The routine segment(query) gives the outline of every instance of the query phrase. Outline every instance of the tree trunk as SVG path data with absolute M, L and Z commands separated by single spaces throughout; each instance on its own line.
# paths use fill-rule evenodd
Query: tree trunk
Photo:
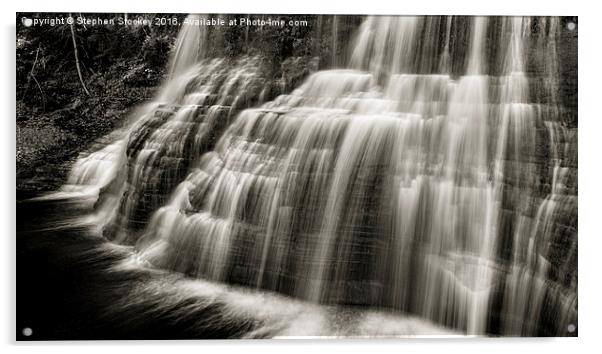
M 81 72 L 78 54 L 78 50 L 76 40 L 74 28 L 73 21 L 71 21 L 70 26 L 74 50 L 75 59 L 77 72 L 79 77 L 80 82 L 84 90 L 87 95 L 91 95 L 87 88 L 83 80 L 83 77 Z M 70 13 L 70 17 L 72 17 L 71 15 Z

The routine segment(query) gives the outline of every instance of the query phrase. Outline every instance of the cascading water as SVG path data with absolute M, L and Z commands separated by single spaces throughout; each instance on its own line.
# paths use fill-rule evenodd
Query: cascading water
M 256 104 L 262 99 L 266 87 L 259 73 L 260 59 L 251 57 L 232 62 L 221 59 L 203 60 L 186 68 L 180 68 L 184 73 L 169 81 L 159 94 L 156 101 L 141 108 L 137 119 L 127 131 L 117 135 L 116 141 L 101 150 L 78 160 L 64 190 L 72 192 L 82 190 L 97 195 L 101 192 L 101 205 L 93 217 L 95 221 L 110 230 L 111 237 L 120 242 L 130 242 L 138 230 L 144 227 L 149 215 L 166 201 L 171 190 L 184 179 L 191 163 L 205 152 L 212 149 L 221 132 L 239 109 Z
M 299 88 L 262 105 L 267 87 L 259 72 L 260 58 L 244 58 L 234 63 L 219 59 L 201 59 L 197 51 L 206 36 L 187 27 L 179 37 L 170 79 L 159 96 L 114 143 L 77 161 L 65 190 L 91 190 L 99 199 L 95 221 L 117 242 L 135 244 L 142 259 L 155 266 L 203 278 L 271 290 L 317 302 L 371 306 L 414 314 L 471 334 L 537 335 L 563 333 L 569 323 L 576 323 L 576 257 L 577 241 L 576 130 L 563 125 L 557 89 L 556 44 L 559 18 L 368 17 L 357 32 L 347 69 L 316 71 Z M 542 70 L 527 73 L 527 64 L 538 59 Z M 528 50 L 539 45 L 537 54 Z

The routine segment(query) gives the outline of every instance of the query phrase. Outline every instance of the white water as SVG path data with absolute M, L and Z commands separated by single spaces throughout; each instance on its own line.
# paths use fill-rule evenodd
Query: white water
M 576 254 L 576 230 L 570 230 L 571 217 L 576 214 L 575 170 L 568 166 L 575 160 L 575 133 L 560 124 L 556 97 L 543 104 L 533 102 L 530 95 L 531 78 L 526 74 L 527 44 L 533 41 L 530 18 L 469 18 L 454 24 L 464 26 L 467 46 L 460 48 L 451 18 L 407 17 L 369 17 L 358 30 L 347 69 L 318 71 L 294 91 L 259 106 L 265 91 L 258 58 L 242 59 L 233 64 L 220 60 L 200 60 L 194 49 L 205 47 L 203 36 L 183 29 L 171 70 L 173 77 L 164 87 L 156 103 L 150 105 L 123 137 L 113 144 L 76 162 L 69 184 L 89 186 L 103 196 L 95 223 L 112 228 L 116 242 L 136 243 L 142 257 L 156 266 L 196 277 L 272 290 L 315 302 L 365 305 L 410 313 L 471 334 L 483 334 L 493 330 L 508 335 L 535 335 L 544 324 L 561 334 L 576 318 L 576 283 L 565 281 L 572 278 L 571 258 Z M 555 44 L 546 45 L 546 81 L 557 80 Z M 496 31 L 499 65 L 488 60 L 489 29 Z M 550 40 L 553 44 L 558 19 L 544 19 Z M 551 243 L 568 242 L 567 254 L 559 260 Z M 548 178 L 551 192 L 542 196 L 537 187 Z M 466 60 L 461 75 L 452 69 L 458 57 Z M 547 143 L 550 157 L 536 159 L 539 149 Z M 542 314 L 551 311 L 556 323 L 543 323 Z

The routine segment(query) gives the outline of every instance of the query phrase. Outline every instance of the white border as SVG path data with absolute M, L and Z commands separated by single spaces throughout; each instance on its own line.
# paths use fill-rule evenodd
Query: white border
M 599 298 L 602 293 L 601 260 L 602 244 L 599 229 L 601 193 L 601 160 L 598 155 L 602 152 L 602 113 L 599 108 L 602 98 L 600 58 L 600 33 L 601 15 L 593 0 L 589 5 L 576 1 L 530 1 L 522 0 L 480 1 L 460 0 L 438 1 L 426 0 L 412 1 L 394 0 L 342 1 L 310 0 L 290 1 L 232 0 L 227 2 L 215 0 L 164 1 L 150 0 L 137 2 L 120 0 L 87 1 L 81 0 L 20 1 L 3 0 L 2 5 L 1 67 L 3 71 L 1 90 L 2 124 L 1 155 L 2 201 L 0 215 L 4 231 L 2 235 L 2 280 L 1 303 L 4 308 L 0 329 L 5 353 L 37 352 L 42 353 L 94 353 L 143 351 L 148 354 L 163 354 L 173 345 L 178 354 L 205 351 L 264 353 L 306 353 L 310 351 L 336 353 L 403 352 L 412 353 L 525 353 L 555 353 L 592 352 L 600 347 L 599 342 L 602 317 Z M 57 12 L 176 12 L 221 13 L 324 13 L 351 14 L 463 14 L 494 15 L 564 15 L 579 16 L 579 208 L 579 232 L 581 239 L 579 246 L 579 338 L 541 339 L 510 338 L 498 339 L 470 338 L 455 339 L 351 340 L 197 341 L 143 342 L 71 342 L 23 344 L 14 342 L 15 334 L 15 208 L 14 204 L 15 192 L 15 91 L 15 15 L 16 11 Z
M 179 1 L 163 1 L 151 0 L 142 2 L 113 0 L 99 2 L 93 1 L 56 0 L 50 1 L 30 1 L 24 0 L 18 2 L 16 7 L 21 11 L 76 12 L 98 11 L 117 12 L 152 12 L 242 13 L 323 14 L 394 14 L 417 15 L 459 14 L 472 15 L 562 15 L 569 16 L 576 15 L 577 6 L 576 2 L 551 0 L 546 1 L 506 0 L 496 2 L 490 1 L 481 1 L 459 0 L 447 1 L 435 0 L 403 1 L 395 2 L 384 0 L 373 0 L 362 2 L 346 1 L 304 0 L 300 1 L 274 0 L 240 0 L 218 1 L 199 0 Z

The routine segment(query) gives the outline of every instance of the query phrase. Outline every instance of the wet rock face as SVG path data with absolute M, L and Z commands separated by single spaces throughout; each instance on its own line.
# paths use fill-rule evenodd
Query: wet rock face
M 164 89 L 157 102 L 152 104 L 130 130 L 123 142 L 125 150 L 124 169 L 127 175 L 122 187 L 118 193 L 122 193 L 115 221 L 106 228 L 105 235 L 128 244 L 134 244 L 140 232 L 147 225 L 150 215 L 167 202 L 174 188 L 185 179 L 191 165 L 198 157 L 213 149 L 217 141 L 229 123 L 240 109 L 257 103 L 266 85 L 261 70 L 262 64 L 258 58 L 248 58 L 233 62 L 222 60 L 205 61 L 191 67 Z
M 115 215 L 115 241 L 136 245 L 142 258 L 158 267 L 197 277 L 267 289 L 317 302 L 373 306 L 411 313 L 471 334 L 564 335 L 568 324 L 576 322 L 577 268 L 577 133 L 570 114 L 576 107 L 562 78 L 571 71 L 560 67 L 569 60 L 571 41 L 560 18 L 520 18 L 370 17 L 359 27 L 347 69 L 315 71 L 292 92 L 267 100 L 272 89 L 257 71 L 258 64 L 249 58 L 230 65 L 218 60 L 205 61 L 167 84 L 160 99 L 131 128 L 121 143 L 121 165 L 128 176 L 111 191 L 119 195 L 109 208 Z

